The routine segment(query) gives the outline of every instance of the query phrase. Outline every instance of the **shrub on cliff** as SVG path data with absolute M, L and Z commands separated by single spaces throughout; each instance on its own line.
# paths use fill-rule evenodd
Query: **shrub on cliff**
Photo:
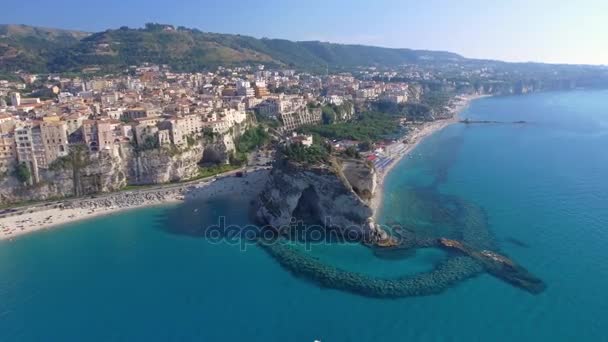
M 137 152 L 138 152 L 157 149 L 159 148 L 159 144 L 157 138 L 153 136 L 146 136 L 144 140 L 141 144 L 137 144 L 135 150 Z
M 31 177 L 31 174 L 29 169 L 25 163 L 19 163 L 16 167 L 14 172 L 14 176 L 22 183 L 26 183 L 30 181 Z
M 269 134 L 265 130 L 262 126 L 259 126 L 248 129 L 238 140 L 237 145 L 237 150 L 240 152 L 245 153 L 253 151 L 254 149 L 265 145 L 269 142 L 270 138 Z

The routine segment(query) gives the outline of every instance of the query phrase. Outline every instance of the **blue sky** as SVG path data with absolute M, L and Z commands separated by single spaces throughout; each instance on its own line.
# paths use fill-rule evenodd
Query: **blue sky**
M 534 61 L 568 63 L 608 64 L 608 0 L 514 0 L 496 1 L 462 0 L 458 1 L 438 0 L 324 0 L 291 1 L 285 0 L 232 0 L 228 1 L 208 0 L 201 1 L 187 0 L 162 1 L 158 0 L 3 0 L 0 10 L 0 23 L 14 23 L 95 31 L 122 26 L 140 27 L 147 22 L 157 22 L 198 28 L 204 31 L 247 34 L 257 37 L 285 38 L 295 40 L 318 40 L 345 43 L 357 43 L 384 46 L 453 51 L 468 57 L 500 59 L 510 61 Z

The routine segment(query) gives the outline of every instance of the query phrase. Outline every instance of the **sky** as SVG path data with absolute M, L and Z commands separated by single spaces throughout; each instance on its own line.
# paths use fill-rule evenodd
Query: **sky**
M 519 61 L 580 64 L 608 64 L 608 0 L 485 0 L 461 0 L 457 1 L 439 0 L 294 0 L 172 0 L 3 0 L 0 12 L 0 23 L 74 29 L 93 32 L 122 26 L 141 27 L 147 22 L 180 25 L 210 32 L 235 33 L 257 37 L 282 38 L 293 40 L 317 40 L 341 43 L 353 43 L 391 47 L 452 51 L 467 57 Z

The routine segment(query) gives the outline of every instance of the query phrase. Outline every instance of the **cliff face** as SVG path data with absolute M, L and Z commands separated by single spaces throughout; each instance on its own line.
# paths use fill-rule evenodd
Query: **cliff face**
M 202 161 L 205 163 L 228 163 L 230 156 L 235 149 L 234 139 L 231 134 L 227 134 L 222 136 L 214 138 L 212 142 L 207 143 L 204 148 L 202 156 Z
M 182 151 L 173 151 L 165 149 L 159 149 L 144 151 L 138 153 L 130 152 L 131 156 L 127 161 L 127 165 L 129 184 L 139 185 L 140 184 L 158 184 L 190 179 L 198 175 L 198 164 L 202 157 L 204 148 L 200 143 Z
M 375 231 L 375 226 L 372 221 L 373 211 L 370 207 L 368 200 L 358 195 L 353 188 L 365 189 L 370 191 L 369 197 L 373 196 L 373 190 L 375 186 L 375 175 L 374 170 L 358 162 L 351 161 L 347 167 L 352 169 L 354 164 L 358 165 L 358 175 L 347 177 L 343 174 L 344 163 L 335 163 L 331 166 L 308 166 L 282 160 L 276 163 L 270 175 L 270 179 L 260 197 L 256 213 L 257 219 L 263 223 L 279 229 L 289 226 L 293 219 L 303 221 L 308 224 L 314 224 L 336 229 L 350 233 L 354 232 L 363 238 L 373 235 Z M 354 186 L 348 178 L 352 180 L 361 177 Z
M 234 143 L 231 136 L 227 136 L 205 145 L 200 141 L 194 145 L 187 148 L 163 148 L 136 152 L 132 146 L 124 144 L 83 158 L 82 165 L 74 168 L 74 163 L 69 163 L 58 168 L 39 171 L 40 175 L 40 182 L 34 185 L 26 186 L 20 183 L 16 178 L 9 174 L 0 179 L 0 204 L 6 204 L 27 201 L 37 201 L 55 199 L 116 191 L 128 185 L 158 184 L 188 180 L 197 176 L 199 171 L 198 164 L 203 158 L 203 154 L 214 154 L 213 162 L 227 163 L 230 155 L 234 148 Z
M 10 176 L 0 191 L 0 202 L 5 203 L 11 203 L 23 201 L 57 199 L 65 197 L 86 195 L 116 191 L 128 185 L 157 184 L 172 182 L 190 179 L 198 175 L 198 162 L 202 159 L 203 147 L 200 145 L 192 147 L 185 151 L 179 152 L 162 149 L 136 152 L 129 146 L 120 146 L 111 151 L 104 151 L 90 157 L 84 167 L 75 169 L 70 165 L 54 170 L 40 170 L 40 183 L 30 186 L 23 186 Z
M 351 159 L 341 161 L 342 169 L 341 167 L 342 173 L 355 193 L 364 201 L 369 202 L 375 193 L 377 182 L 377 176 L 370 166 L 360 160 Z
M 92 156 L 86 159 L 85 166 L 74 168 L 71 164 L 55 169 L 40 169 L 40 183 L 30 186 L 24 186 L 11 176 L 3 182 L 0 192 L 0 203 L 11 203 L 25 201 L 36 201 L 54 199 L 71 196 L 115 191 L 127 185 L 127 162 L 128 151 L 119 145 L 114 151 L 101 153 Z

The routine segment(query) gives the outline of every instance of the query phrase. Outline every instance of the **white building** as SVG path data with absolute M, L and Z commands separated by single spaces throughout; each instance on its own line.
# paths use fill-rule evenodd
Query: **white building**
M 287 141 L 291 144 L 299 143 L 306 147 L 309 147 L 313 145 L 313 136 L 311 135 L 298 134 L 294 132 L 293 132 L 291 137 Z
M 242 80 L 241 80 L 237 82 L 237 94 L 240 96 L 250 97 L 254 97 L 255 95 L 255 90 L 251 86 L 250 82 Z

